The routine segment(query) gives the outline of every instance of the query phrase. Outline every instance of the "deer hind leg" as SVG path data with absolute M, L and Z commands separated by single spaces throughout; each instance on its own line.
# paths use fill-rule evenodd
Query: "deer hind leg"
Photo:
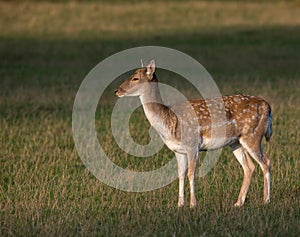
M 194 181 L 196 173 L 196 170 L 198 162 L 198 153 L 197 151 L 195 155 L 195 153 L 188 154 L 188 175 L 190 190 L 190 208 L 194 208 L 196 205 L 196 199 L 195 194 Z
M 249 187 L 252 176 L 255 169 L 255 166 L 252 161 L 247 151 L 238 143 L 231 146 L 231 148 L 235 156 L 242 167 L 244 172 L 244 176 L 242 185 L 240 191 L 237 201 L 234 206 L 241 206 L 244 204 Z
M 187 167 L 188 162 L 187 155 L 183 154 L 175 153 L 177 161 L 178 169 L 179 187 L 178 202 L 178 206 L 181 207 L 184 205 L 184 185 L 186 173 Z
M 248 151 L 251 156 L 260 166 L 263 172 L 264 178 L 264 202 L 269 204 L 270 200 L 270 181 L 271 177 L 270 173 L 271 163 L 268 157 L 263 153 L 261 145 L 261 140 L 257 141 L 258 140 L 249 139 L 245 139 L 241 138 L 240 141 L 241 145 Z

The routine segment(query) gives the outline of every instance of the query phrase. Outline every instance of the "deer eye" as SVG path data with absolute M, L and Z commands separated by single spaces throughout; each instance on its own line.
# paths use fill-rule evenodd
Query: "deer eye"
M 136 81 L 140 79 L 138 78 L 136 78 L 136 77 L 132 79 L 132 81 Z

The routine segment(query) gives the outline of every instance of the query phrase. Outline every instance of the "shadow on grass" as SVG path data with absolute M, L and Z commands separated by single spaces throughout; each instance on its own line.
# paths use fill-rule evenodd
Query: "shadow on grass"
M 98 63 L 105 58 L 119 51 L 133 47 L 149 45 L 163 46 L 178 49 L 192 56 L 208 69 L 208 71 L 217 77 L 224 77 L 241 74 L 258 75 L 265 77 L 283 77 L 287 80 L 299 72 L 300 50 L 300 27 L 286 28 L 277 27 L 268 29 L 229 29 L 216 32 L 198 33 L 188 32 L 169 34 L 161 34 L 153 35 L 148 38 L 125 38 L 106 40 L 101 40 L 101 36 L 72 39 L 41 39 L 15 38 L 0 38 L 0 86 L 7 89 L 17 86 L 25 87 L 35 85 L 42 88 L 53 85 L 68 84 L 77 87 L 87 73 Z

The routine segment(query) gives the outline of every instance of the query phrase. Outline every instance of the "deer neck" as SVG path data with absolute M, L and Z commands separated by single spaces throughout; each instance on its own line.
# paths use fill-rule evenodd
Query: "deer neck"
M 171 110 L 165 105 L 164 105 L 161 97 L 157 82 L 150 82 L 144 90 L 144 91 L 140 97 L 141 102 L 146 116 L 150 123 L 155 129 L 159 131 L 163 125 L 163 124 L 167 124 L 166 123 L 167 116 L 166 115 L 168 110 Z

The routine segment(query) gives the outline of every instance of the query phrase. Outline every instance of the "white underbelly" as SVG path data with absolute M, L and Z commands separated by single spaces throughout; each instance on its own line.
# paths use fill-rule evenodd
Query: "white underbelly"
M 230 145 L 236 142 L 237 140 L 237 138 L 235 137 L 226 137 L 222 138 L 217 138 L 213 139 L 207 138 L 203 138 L 202 143 L 200 145 L 200 150 L 212 150 L 219 149 L 225 146 Z

